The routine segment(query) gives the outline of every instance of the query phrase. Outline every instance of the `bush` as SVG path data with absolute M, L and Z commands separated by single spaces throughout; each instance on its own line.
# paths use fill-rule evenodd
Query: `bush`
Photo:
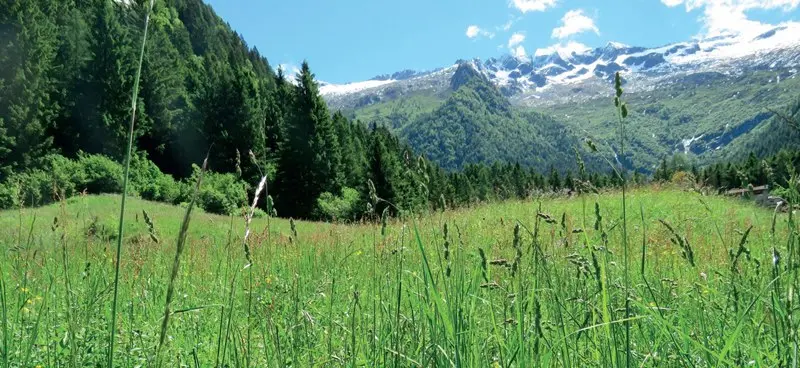
M 122 165 L 103 155 L 91 155 L 80 153 L 77 163 L 83 175 L 81 178 L 82 182 L 76 183 L 78 190 L 86 190 L 90 193 L 94 194 L 107 193 L 122 193 L 123 179 L 124 170 Z
M 331 220 L 346 220 L 356 218 L 360 200 L 360 196 L 357 190 L 347 187 L 343 187 L 341 196 L 337 196 L 327 192 L 321 194 L 317 201 L 317 216 L 324 219 Z
M 76 181 L 82 179 L 82 171 L 76 163 L 60 155 L 49 155 L 42 159 L 42 169 L 36 169 L 11 175 L 4 183 L 0 184 L 0 209 L 5 209 L 21 206 L 35 206 L 48 204 L 59 198 L 69 198 L 77 193 Z
M 197 204 L 207 212 L 225 215 L 238 215 L 241 207 L 247 203 L 247 185 L 232 174 L 223 174 L 211 172 L 206 172 L 201 186 Z M 194 185 L 200 172 L 200 168 L 194 165 L 194 173 L 182 188 L 180 200 L 186 202 L 190 201 L 194 190 Z
M 46 169 L 49 173 L 51 177 L 56 190 L 65 198 L 71 197 L 80 192 L 78 184 L 86 182 L 85 173 L 81 168 L 78 162 L 69 159 L 60 155 L 48 155 L 44 160 Z
M 52 177 L 48 172 L 41 170 L 33 170 L 28 172 L 16 175 L 9 180 L 18 186 L 19 190 L 20 199 L 25 206 L 39 206 L 53 202 L 54 186 L 55 184 Z
M 37 169 L 12 175 L 0 185 L 0 210 L 20 206 L 20 198 L 25 206 L 43 205 L 53 202 L 55 190 L 66 199 L 79 193 L 84 190 L 91 194 L 111 193 L 118 194 L 122 192 L 124 169 L 122 165 L 103 155 L 94 155 L 81 153 L 76 161 L 59 155 L 51 155 L 44 158 L 42 170 Z M 184 182 L 179 182 L 163 172 L 144 156 L 135 156 L 131 159 L 129 193 L 136 193 L 145 199 L 176 204 L 190 201 L 200 168 L 194 165 L 194 174 Z M 241 207 L 247 203 L 247 185 L 234 175 L 206 172 L 198 198 L 197 206 L 205 211 L 225 215 L 238 215 Z M 264 216 L 263 211 L 257 211 L 256 217 Z
M 254 219 L 267 217 L 267 213 L 263 210 L 260 208 L 256 207 L 253 213 L 252 219 L 253 217 Z M 251 208 L 247 206 L 243 206 L 238 210 L 237 214 L 249 214 L 250 209 Z
M 19 188 L 18 183 L 10 180 L 0 184 L 0 209 L 8 209 L 18 207 L 19 203 Z
M 144 157 L 137 155 L 132 158 L 130 172 L 130 183 L 132 188 L 143 198 L 149 200 L 171 203 L 176 203 L 181 193 L 181 187 L 180 183 L 174 180 L 170 175 L 162 173 L 160 169 L 151 161 Z

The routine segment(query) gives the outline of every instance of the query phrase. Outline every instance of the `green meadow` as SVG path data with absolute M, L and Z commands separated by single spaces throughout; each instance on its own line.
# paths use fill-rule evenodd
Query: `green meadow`
M 461 366 L 533 367 L 537 366 L 780 367 L 797 361 L 796 311 L 797 227 L 789 214 L 755 206 L 752 202 L 667 187 L 646 187 L 627 193 L 627 238 L 623 238 L 621 194 L 615 193 L 506 202 L 361 224 L 330 224 L 261 217 L 253 220 L 245 243 L 246 219 L 193 212 L 177 274 L 172 276 L 184 208 L 129 197 L 121 255 L 114 366 L 134 367 Z M 45 207 L 0 212 L 2 282 L 2 327 L 3 367 L 103 367 L 108 349 L 120 196 L 79 196 Z M 166 308 L 170 317 L 163 344 L 160 338 Z M 167 310 L 166 295 L 171 284 L 175 291 Z

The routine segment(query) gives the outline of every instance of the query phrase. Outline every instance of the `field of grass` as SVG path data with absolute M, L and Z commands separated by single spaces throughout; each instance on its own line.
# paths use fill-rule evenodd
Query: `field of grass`
M 620 196 L 616 193 L 492 204 L 381 224 L 340 225 L 255 218 L 247 247 L 243 243 L 245 220 L 202 213 L 193 214 L 177 280 L 164 347 L 156 359 L 176 244 L 184 208 L 132 199 L 128 202 L 121 264 L 115 367 L 455 366 L 459 367 L 612 366 L 706 367 L 711 366 L 789 366 L 798 362 L 794 287 L 797 281 L 797 251 L 789 217 L 743 201 L 666 188 L 646 188 L 633 191 L 628 198 L 628 292 L 625 285 Z M 105 367 L 114 272 L 115 236 L 120 196 L 85 196 L 42 208 L 0 212 L 3 317 L 0 367 Z M 154 223 L 151 237 L 143 210 Z M 248 248 L 252 262 L 249 268 L 244 249 Z

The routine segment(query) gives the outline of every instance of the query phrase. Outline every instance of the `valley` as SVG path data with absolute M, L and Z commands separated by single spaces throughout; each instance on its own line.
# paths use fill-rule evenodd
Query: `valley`
M 770 110 L 791 108 L 799 103 L 800 87 L 797 72 L 800 67 L 800 40 L 793 36 L 798 26 L 780 26 L 766 33 L 753 36 L 719 37 L 715 39 L 678 43 L 652 49 L 611 43 L 601 48 L 570 53 L 560 50 L 526 59 L 507 56 L 485 60 L 459 60 L 452 66 L 429 72 L 408 71 L 382 76 L 370 81 L 341 85 L 322 85 L 320 91 L 330 105 L 365 123 L 385 124 L 407 139 L 419 125 L 425 126 L 431 121 L 419 116 L 428 113 L 438 118 L 436 112 L 463 83 L 458 81 L 468 77 L 481 78 L 494 85 L 514 109 L 522 112 L 533 111 L 549 116 L 573 136 L 572 140 L 590 137 L 601 142 L 611 142 L 615 136 L 611 81 L 615 72 L 623 73 L 633 121 L 629 135 L 637 161 L 628 168 L 650 173 L 660 160 L 678 153 L 690 154 L 700 165 L 723 160 L 741 159 L 752 151 L 758 154 L 775 154 L 768 146 L 753 147 L 747 133 L 768 130 L 773 121 Z M 495 135 L 496 146 L 511 141 L 511 136 Z M 433 156 L 437 153 L 412 142 L 413 147 Z M 564 154 L 570 154 L 575 144 L 561 145 Z M 542 164 L 564 164 L 563 157 Z M 509 159 L 499 154 L 496 158 L 501 161 Z M 466 67 L 475 73 L 463 73 Z M 525 156 L 515 155 L 525 163 Z
M 45 0 L 9 0 L 0 5 L 0 368 L 325 367 L 797 367 L 800 363 L 800 321 L 796 298 L 800 285 L 800 26 L 797 0 L 628 0 L 617 2 L 581 2 L 576 0 L 426 1 Z

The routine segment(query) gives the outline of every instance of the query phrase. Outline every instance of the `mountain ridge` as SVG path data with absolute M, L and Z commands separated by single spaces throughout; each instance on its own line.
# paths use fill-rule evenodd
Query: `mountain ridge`
M 773 70 L 785 78 L 795 76 L 800 68 L 800 36 L 800 23 L 790 22 L 775 26 L 767 30 L 736 35 L 732 34 L 680 42 L 649 48 L 609 42 L 603 47 L 574 51 L 575 47 L 552 48 L 545 52 L 539 51 L 531 57 L 522 58 L 509 55 L 493 57 L 481 62 L 480 58 L 458 60 L 452 65 L 427 71 L 415 71 L 409 70 L 378 76 L 370 80 L 344 84 L 321 84 L 321 93 L 332 107 L 342 109 L 357 108 L 357 101 L 368 95 L 373 102 L 383 101 L 423 90 L 440 92 L 449 86 L 442 80 L 449 80 L 460 64 L 471 63 L 493 83 L 516 105 L 527 106 L 550 105 L 594 98 L 605 95 L 615 72 L 622 72 L 630 85 L 625 88 L 632 92 L 647 91 L 673 82 L 674 78 L 706 71 L 713 71 L 734 75 L 753 70 Z

